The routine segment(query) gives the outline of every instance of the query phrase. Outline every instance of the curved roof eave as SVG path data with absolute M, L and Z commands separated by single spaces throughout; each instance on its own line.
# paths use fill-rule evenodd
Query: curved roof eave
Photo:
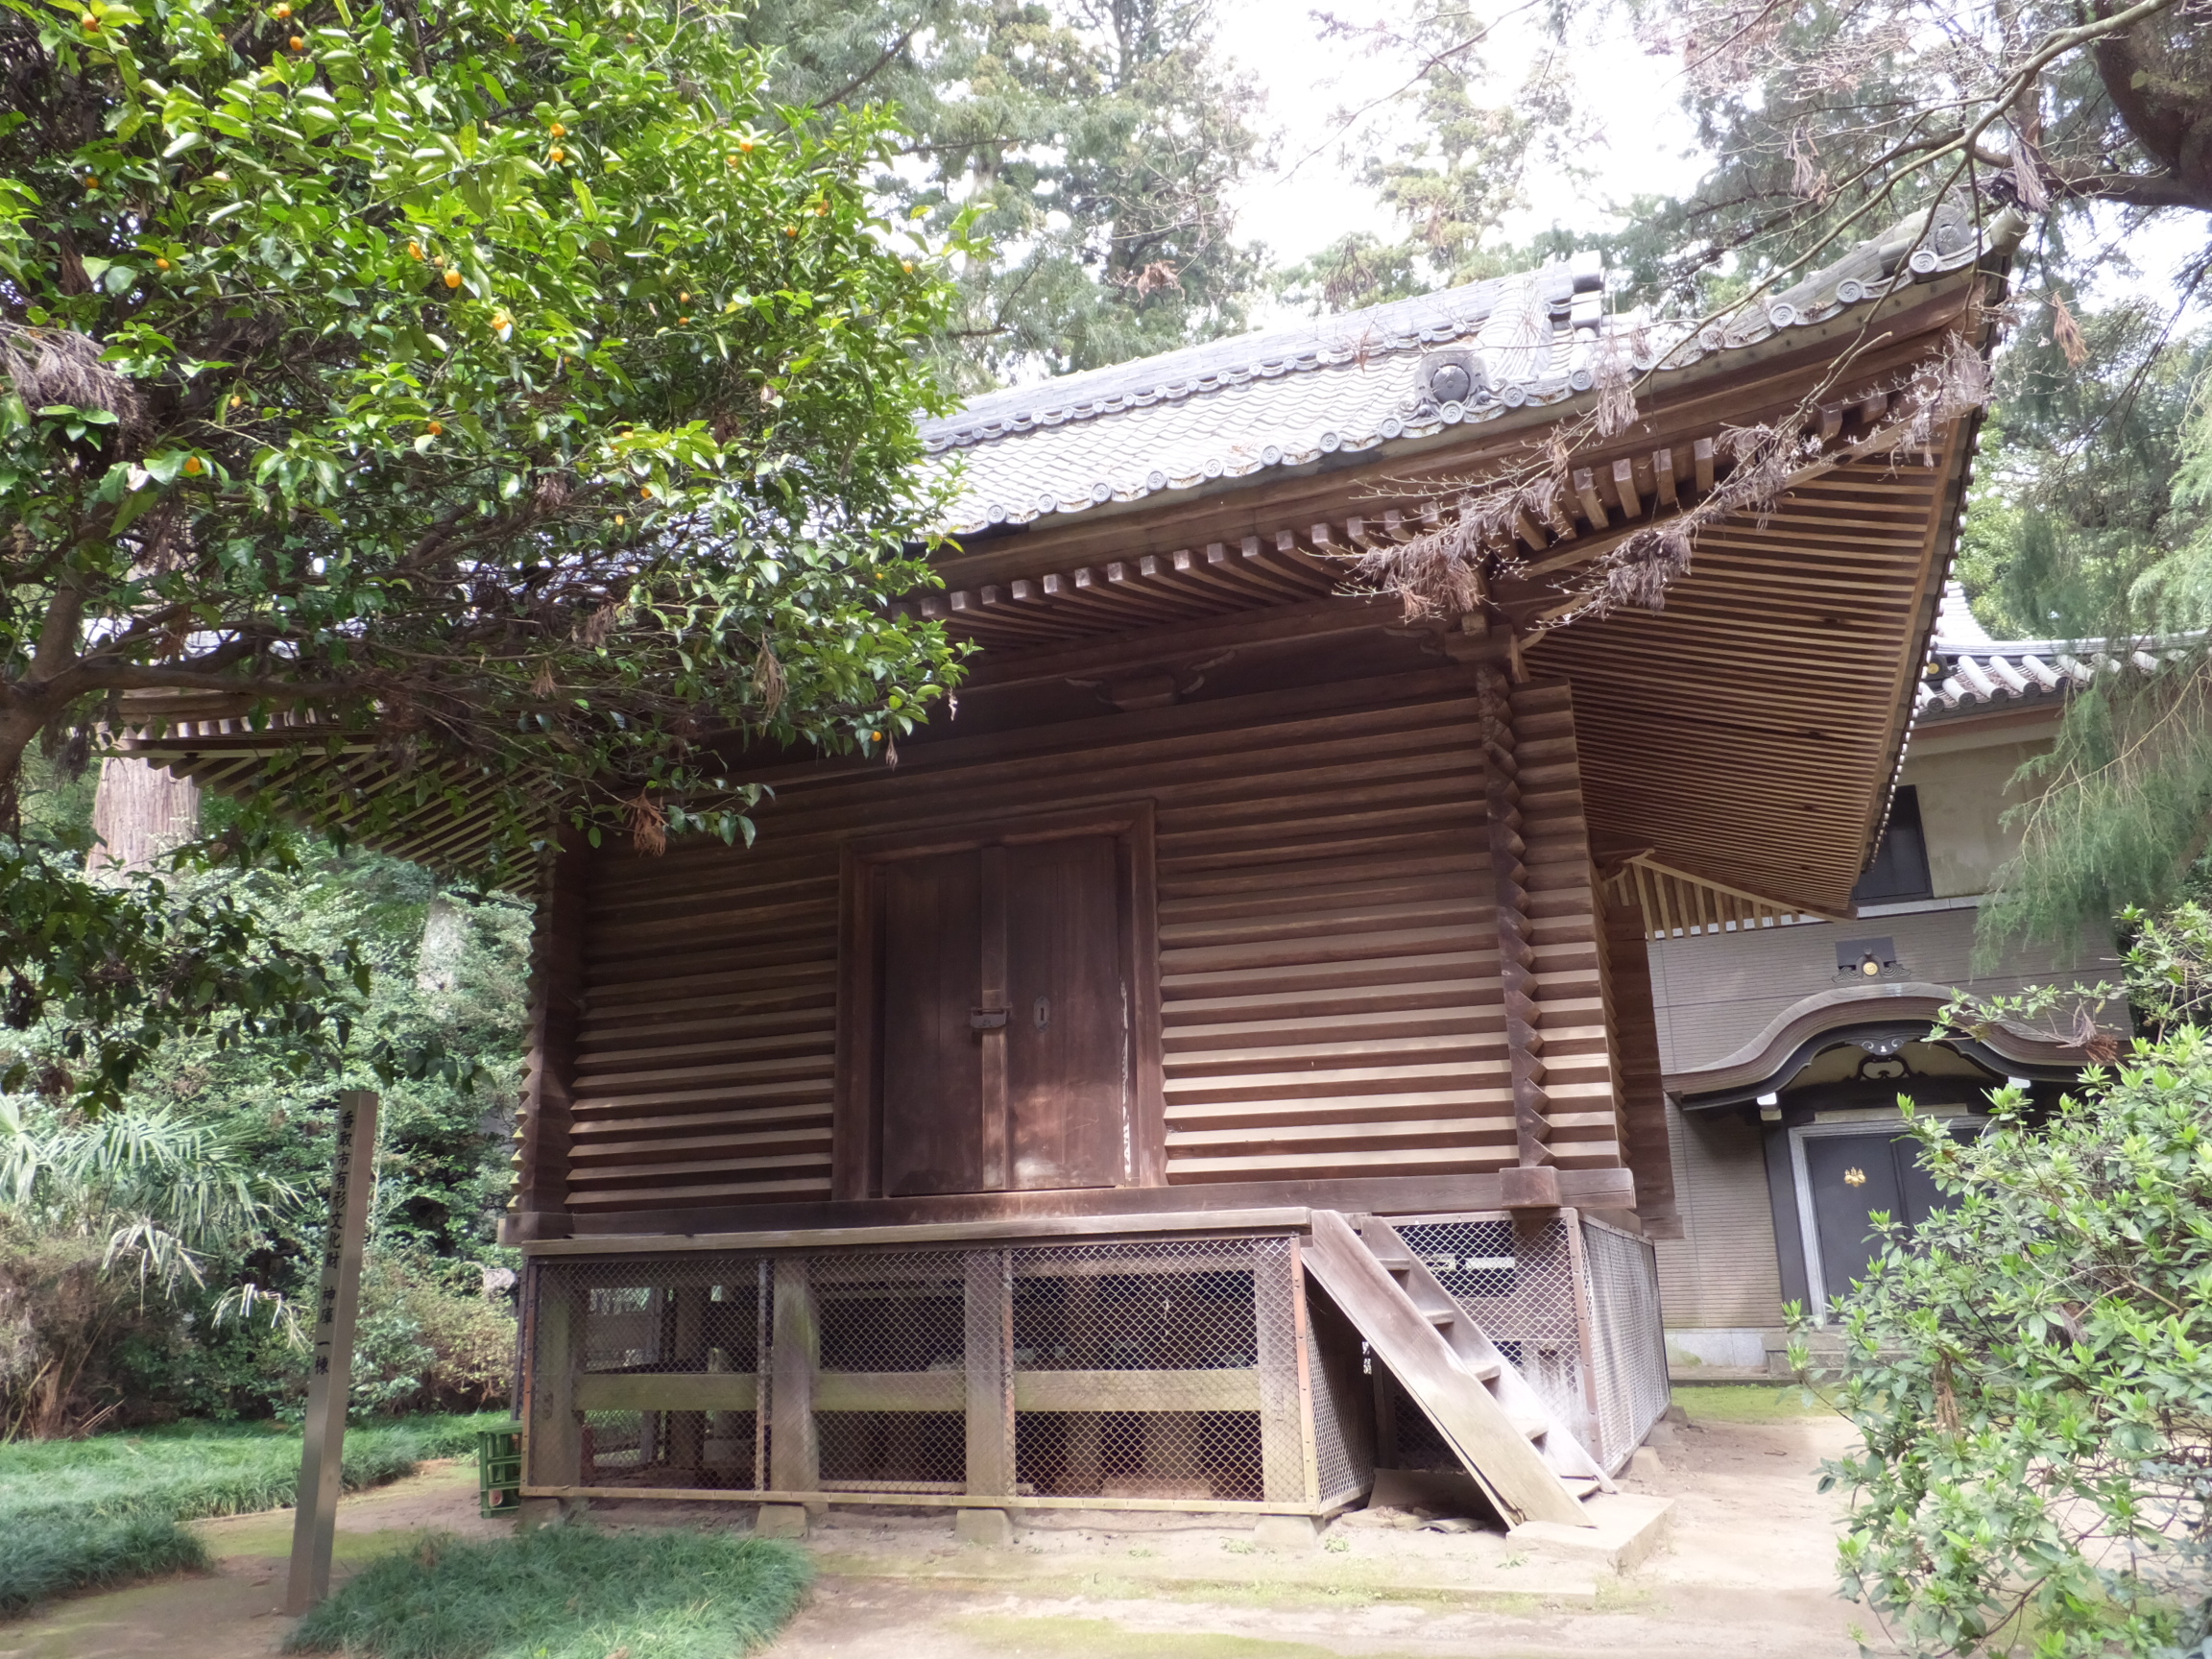
M 1957 1000 L 1956 989 L 1933 982 L 1897 981 L 1872 985 L 1840 987 L 1807 997 L 1781 1012 L 1757 1037 L 1718 1062 L 1663 1077 L 1665 1090 L 1685 1112 L 1743 1104 L 1778 1090 L 1816 1053 L 1861 1034 L 1924 1042 L 1940 1010 Z M 2003 1073 L 2045 1080 L 2069 1080 L 2091 1061 L 2084 1048 L 1993 1022 L 1972 1033 L 1941 1039 Z

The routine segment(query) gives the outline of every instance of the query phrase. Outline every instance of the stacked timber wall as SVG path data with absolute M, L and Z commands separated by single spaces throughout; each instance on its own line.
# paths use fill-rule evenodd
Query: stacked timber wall
M 1463 672 L 1440 672 L 1217 701 L 913 747 L 900 771 L 826 767 L 779 779 L 754 851 L 685 847 L 657 859 L 608 852 L 591 859 L 570 946 L 541 950 L 541 974 L 569 962 L 581 989 L 565 1120 L 530 1125 L 527 1208 L 589 1218 L 637 1211 L 829 1200 L 832 1192 L 841 845 L 859 837 L 1137 800 L 1155 802 L 1162 1077 L 1159 1172 L 1169 1185 L 1496 1171 L 1517 1159 L 1476 698 Z M 1626 1143 L 1606 1025 L 1601 918 L 1583 822 L 1571 699 L 1563 684 L 1514 692 L 1524 871 L 1551 1154 L 1563 1169 L 1620 1167 Z

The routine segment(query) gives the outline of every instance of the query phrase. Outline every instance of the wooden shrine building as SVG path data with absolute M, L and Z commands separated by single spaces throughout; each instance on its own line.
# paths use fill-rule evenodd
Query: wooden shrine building
M 1568 264 L 982 397 L 926 432 L 935 465 L 959 466 L 942 589 L 906 602 L 979 648 L 956 702 L 884 762 L 757 756 L 758 843 L 560 852 L 542 905 L 512 1241 L 525 1249 L 527 1494 L 709 1494 L 765 1503 L 1196 1508 L 1317 1518 L 1360 1500 L 1377 1466 L 1468 1468 L 1505 1517 L 1564 1520 L 1629 1456 L 1668 1400 L 1651 1245 L 1675 1218 L 1646 947 L 1649 908 L 1743 928 L 1845 911 L 1882 819 L 1959 510 L 1972 421 L 1928 415 L 1929 364 L 1984 349 L 1982 306 L 2002 281 L 1975 230 L 1949 217 L 1902 228 L 1725 325 L 1692 333 L 1609 317 L 1596 266 Z M 1807 458 L 1773 503 L 1705 524 L 1659 610 L 1628 605 L 1555 627 L 1614 552 L 1730 488 L 1733 429 L 1783 421 Z M 1460 501 L 1532 465 L 1551 485 L 1477 549 L 1466 608 L 1412 616 L 1397 595 L 1348 590 L 1358 555 L 1432 545 Z M 160 756 L 217 778 L 253 745 L 210 727 L 174 729 Z M 1633 379 L 1633 418 L 1604 438 L 1588 415 Z

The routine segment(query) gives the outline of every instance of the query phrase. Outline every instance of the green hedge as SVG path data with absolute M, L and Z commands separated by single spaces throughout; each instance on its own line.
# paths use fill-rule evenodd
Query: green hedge
M 601 1659 L 622 1652 L 639 1659 L 732 1659 L 769 1641 L 795 1614 L 812 1575 L 809 1558 L 795 1545 L 717 1531 L 685 1530 L 606 1533 L 567 1525 L 478 1544 L 433 1537 L 413 1552 L 378 1558 L 300 1623 L 287 1643 L 289 1650 L 402 1659 Z
M 297 1491 L 301 1443 L 299 1431 L 270 1425 L 181 1425 L 161 1430 L 99 1436 L 88 1440 L 0 1443 L 0 1613 L 12 1613 L 54 1594 L 207 1565 L 206 1550 L 181 1523 L 201 1518 L 267 1510 L 290 1504 Z M 507 1424 L 504 1412 L 471 1416 L 407 1419 L 348 1430 L 343 1463 L 345 1487 L 357 1491 L 413 1474 L 424 1458 L 473 1454 L 478 1430 Z

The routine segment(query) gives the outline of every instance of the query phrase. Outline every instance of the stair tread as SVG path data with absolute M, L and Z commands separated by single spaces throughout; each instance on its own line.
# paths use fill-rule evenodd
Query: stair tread
M 1431 1309 L 1424 1310 L 1427 1318 L 1433 1325 L 1442 1326 L 1456 1323 L 1460 1316 L 1456 1310 L 1446 1310 Z
M 1547 1434 L 1551 1427 L 1549 1420 L 1537 1416 L 1509 1411 L 1508 1415 L 1514 1426 L 1526 1438 L 1534 1441 Z

